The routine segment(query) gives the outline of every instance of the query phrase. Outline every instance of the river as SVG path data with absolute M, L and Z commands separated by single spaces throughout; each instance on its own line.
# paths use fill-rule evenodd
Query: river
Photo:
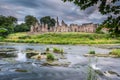
M 120 58 L 102 57 L 85 57 L 84 54 L 87 54 L 90 50 L 94 50 L 96 53 L 107 54 L 112 50 L 111 48 L 107 48 L 99 46 L 79 45 L 54 45 L 36 44 L 17 43 L 2 43 L 1 42 L 0 47 L 1 50 L 5 48 L 15 49 L 16 50 L 15 52 L 17 55 L 17 57 L 8 57 L 6 58 L 0 57 L 0 80 L 96 80 L 120 80 Z M 29 48 L 30 49 L 36 50 L 42 52 L 48 47 L 51 48 L 55 47 L 62 48 L 66 54 L 65 53 L 66 60 L 60 60 L 63 61 L 68 61 L 70 64 L 67 66 L 53 66 L 43 65 L 41 64 L 45 61 L 43 60 L 41 60 L 29 59 L 25 57 L 25 54 L 23 54 L 23 51 Z M 120 48 L 120 45 L 114 45 L 115 48 Z M 89 76 L 92 75 L 93 79 L 89 79 Z M 88 72 L 92 71 L 91 72 L 91 73 Z M 109 47 L 108 45 L 107 47 Z

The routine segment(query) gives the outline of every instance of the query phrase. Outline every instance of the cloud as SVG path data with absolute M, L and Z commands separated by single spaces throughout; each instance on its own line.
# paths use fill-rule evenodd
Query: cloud
M 6 15 L 6 16 L 10 15 L 14 16 L 18 18 L 19 22 L 24 21 L 24 17 L 27 15 L 32 15 L 38 18 L 38 19 L 44 16 L 50 16 L 56 18 L 58 16 L 61 22 L 61 20 L 63 20 L 67 23 L 77 23 L 79 24 L 91 22 L 95 23 L 99 23 L 103 21 L 106 17 L 107 16 L 103 16 L 99 13 L 98 12 L 96 6 L 91 7 L 87 9 L 84 11 L 80 10 L 79 7 L 76 6 L 72 3 L 69 2 L 65 3 L 61 1 L 63 0 L 0 0 L 0 15 Z

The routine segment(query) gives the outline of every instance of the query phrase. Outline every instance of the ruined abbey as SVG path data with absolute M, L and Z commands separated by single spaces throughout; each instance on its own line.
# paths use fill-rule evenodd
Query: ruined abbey
M 42 24 L 36 23 L 36 24 L 31 26 L 31 30 L 30 31 L 31 33 L 38 32 L 44 32 L 42 33 L 47 32 L 83 32 L 94 33 L 96 31 L 97 25 L 98 24 L 88 23 L 80 25 L 74 24 L 70 24 L 70 26 L 68 26 L 62 19 L 61 26 L 59 23 L 58 18 L 57 16 L 56 25 L 53 27 L 48 28 L 48 25 L 46 24 Z

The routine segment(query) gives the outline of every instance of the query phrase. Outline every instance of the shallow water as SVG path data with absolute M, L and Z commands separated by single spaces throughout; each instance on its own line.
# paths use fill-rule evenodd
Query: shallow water
M 80 45 L 49 45 L 33 44 L 29 44 L 12 43 L 8 43 L 4 44 L 0 44 L 0 48 L 13 48 L 17 49 L 17 54 L 20 56 L 13 58 L 1 58 L 0 61 L 0 80 L 87 80 L 89 74 L 88 73 L 88 66 L 90 66 L 94 69 L 92 70 L 98 70 L 105 75 L 95 74 L 97 76 L 98 80 L 120 80 L 120 63 L 119 65 L 120 58 L 113 58 L 107 57 L 109 58 L 103 57 L 84 57 L 83 54 L 85 54 L 89 52 L 91 50 L 95 50 L 96 53 L 107 54 L 112 50 L 110 49 L 105 48 L 107 49 L 100 48 L 96 46 Z M 25 55 L 20 54 L 23 53 L 21 52 L 29 48 L 32 49 L 42 52 L 47 48 L 48 46 L 51 50 L 54 47 L 58 47 L 64 49 L 64 50 L 66 54 L 64 55 L 68 58 L 66 60 L 70 62 L 70 64 L 68 67 L 56 66 L 44 66 L 42 65 L 43 61 L 38 60 L 34 60 L 25 58 Z M 117 73 L 117 75 L 115 74 L 110 74 L 106 72 L 108 71 L 112 71 Z M 120 46 L 118 45 L 117 45 L 118 47 Z M 63 60 L 62 60 L 63 62 L 65 61 Z

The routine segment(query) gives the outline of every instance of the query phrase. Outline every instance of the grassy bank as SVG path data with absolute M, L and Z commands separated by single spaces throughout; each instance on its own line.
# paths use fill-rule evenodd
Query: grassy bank
M 37 43 L 52 44 L 113 44 L 120 43 L 120 38 L 112 38 L 107 35 L 108 34 L 104 34 L 88 33 L 77 33 L 79 32 L 74 33 L 70 32 L 71 33 L 52 33 L 36 34 L 31 34 L 33 35 L 26 33 L 17 33 L 11 34 L 6 38 L 4 40 L 2 39 L 1 41 L 6 42 L 10 42 L 25 43 Z

